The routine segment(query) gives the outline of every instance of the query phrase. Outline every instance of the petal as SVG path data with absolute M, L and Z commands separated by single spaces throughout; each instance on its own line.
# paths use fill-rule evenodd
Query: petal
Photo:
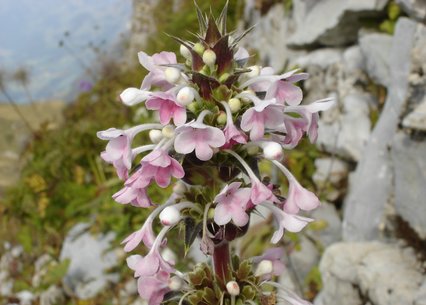
M 194 140 L 194 133 L 191 127 L 191 130 L 186 130 L 178 134 L 175 139 L 174 146 L 176 152 L 183 154 L 188 154 L 192 152 L 195 148 L 196 147 L 196 143 Z
M 185 109 L 181 107 L 175 106 L 174 110 L 173 119 L 174 123 L 176 126 L 180 126 L 186 123 L 187 117 L 186 111 Z
M 242 209 L 233 209 L 232 214 L 232 220 L 235 225 L 240 227 L 244 226 L 248 223 L 249 219 L 249 217 L 247 213 Z
M 128 106 L 132 106 L 140 103 L 146 101 L 146 100 L 149 96 L 149 92 L 145 91 L 135 88 L 129 88 L 125 90 L 120 94 L 120 98 L 123 103 Z
M 130 255 L 126 260 L 127 264 L 130 269 L 135 270 L 136 267 L 138 262 L 142 259 L 142 256 L 140 255 Z
M 140 63 L 143 67 L 149 71 L 155 70 L 156 68 L 153 58 L 142 51 L 138 52 L 138 58 Z
M 197 158 L 202 161 L 206 161 L 211 159 L 213 155 L 213 151 L 212 149 L 207 143 L 203 142 L 197 142 L 195 149 L 195 153 Z
M 164 188 L 168 186 L 170 184 L 171 178 L 170 168 L 159 168 L 155 176 L 156 183 L 162 188 Z
M 284 212 L 282 213 L 283 218 L 281 223 L 284 228 L 289 231 L 295 233 L 300 232 L 308 223 L 313 221 L 313 219 L 308 218 L 296 215 L 288 214 Z
M 206 134 L 205 142 L 206 141 L 209 146 L 214 147 L 219 147 L 223 146 L 226 142 L 226 139 L 224 134 L 223 131 L 218 128 L 214 127 L 209 127 L 204 131 L 202 132 Z
M 295 106 L 300 104 L 303 98 L 303 93 L 301 89 L 297 86 L 285 81 L 279 81 L 278 89 L 275 97 L 281 102 L 286 102 L 288 105 Z
M 227 208 L 226 204 L 219 204 L 215 207 L 214 214 L 214 220 L 216 224 L 220 225 L 224 225 L 230 222 L 231 220 L 231 213 L 229 213 L 229 209 Z
M 125 134 L 123 130 L 115 128 L 109 128 L 109 129 L 102 131 L 97 132 L 97 136 L 99 139 L 106 140 L 111 140 L 119 137 Z
M 113 199 L 117 202 L 123 204 L 127 204 L 134 200 L 136 198 L 137 194 L 137 190 L 126 186 L 112 196 Z
M 243 114 L 240 126 L 241 126 L 241 129 L 247 132 L 248 131 L 252 128 L 253 124 L 253 119 L 255 112 L 254 108 L 250 108 Z
M 160 264 L 158 254 L 154 252 L 150 252 L 143 258 L 138 262 L 135 268 L 136 269 L 135 274 L 136 277 L 141 276 L 147 276 L 156 274 L 158 272 Z
M 181 164 L 176 160 L 172 158 L 171 159 L 171 170 L 172 176 L 178 179 L 184 178 L 185 174 L 184 170 Z

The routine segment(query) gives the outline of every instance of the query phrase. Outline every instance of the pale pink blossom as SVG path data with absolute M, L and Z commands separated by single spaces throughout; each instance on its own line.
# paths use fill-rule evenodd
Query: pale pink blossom
M 214 202 L 218 204 L 215 208 L 214 221 L 219 225 L 224 225 L 228 223 L 232 220 L 234 224 L 241 227 L 247 224 L 249 220 L 249 217 L 246 211 L 247 204 L 250 198 L 251 191 L 250 188 L 240 188 L 241 184 L 240 182 L 234 182 L 229 185 L 226 185 L 219 194 L 215 197 Z
M 272 203 L 267 201 L 260 203 L 260 205 L 264 206 L 271 211 L 274 218 L 277 229 L 274 233 L 270 241 L 275 244 L 279 242 L 283 235 L 285 230 L 296 233 L 301 231 L 308 223 L 313 221 L 313 219 L 308 218 L 297 215 L 287 213 Z
M 176 101 L 176 96 L 171 92 L 157 92 L 152 94 L 145 104 L 147 109 L 154 110 L 158 110 L 159 112 L 160 123 L 164 125 L 168 124 L 172 118 L 175 125 L 178 126 L 183 125 L 186 121 L 187 118 L 186 109 L 180 105 Z
M 294 214 L 298 213 L 300 209 L 307 211 L 312 210 L 316 208 L 320 205 L 320 201 L 314 193 L 302 187 L 296 179 L 285 166 L 280 163 L 276 161 L 272 161 L 284 174 L 287 178 L 289 182 L 289 189 L 288 193 L 287 198 L 284 205 L 284 210 L 288 213 Z
M 140 207 L 144 208 L 152 206 L 152 204 L 151 200 L 148 196 L 145 188 L 138 188 L 131 186 L 124 186 L 121 190 L 114 194 L 112 197 L 115 201 L 121 204 L 130 204 L 136 207 Z
M 138 54 L 139 61 L 143 67 L 149 71 L 149 72 L 144 79 L 141 88 L 143 90 L 149 90 L 153 86 L 159 87 L 163 90 L 167 90 L 174 86 L 174 85 L 167 81 L 165 71 L 167 69 L 167 65 L 173 65 L 177 64 L 176 55 L 171 52 L 161 52 L 150 56 L 145 53 L 141 51 Z
M 273 129 L 283 123 L 284 116 L 282 106 L 277 104 L 275 99 L 265 100 L 260 100 L 254 96 L 247 95 L 247 97 L 255 101 L 255 106 L 249 109 L 243 114 L 241 122 L 241 129 L 247 132 L 250 131 L 250 139 L 253 141 L 259 140 L 263 138 L 265 132 L 265 128 L 269 128 Z
M 272 248 L 268 249 L 260 256 L 253 257 L 253 262 L 258 264 L 262 261 L 267 260 L 271 262 L 272 264 L 272 272 L 269 274 L 263 276 L 263 279 L 270 279 L 272 275 L 278 276 L 282 274 L 283 273 L 285 269 L 285 265 L 283 261 L 284 255 L 284 250 L 281 246 L 277 248 Z
M 224 145 L 226 141 L 224 133 L 219 128 L 205 125 L 202 121 L 207 112 L 202 112 L 197 120 L 181 126 L 176 129 L 176 136 L 174 144 L 175 151 L 182 154 L 188 154 L 195 150 L 195 154 L 198 159 L 202 161 L 206 161 L 211 159 L 213 155 L 213 149 L 218 148 Z
M 236 127 L 234 123 L 232 118 L 232 114 L 231 110 L 229 106 L 226 102 L 221 102 L 225 109 L 227 117 L 227 122 L 225 127 L 223 130 L 223 132 L 225 136 L 226 142 L 223 148 L 229 148 L 238 143 L 241 144 L 246 144 L 247 142 L 247 136 L 240 130 Z
M 298 74 L 294 74 L 287 77 L 284 77 L 272 83 L 268 89 L 266 94 L 267 98 L 277 98 L 278 103 L 290 105 L 294 106 L 300 104 L 303 98 L 303 92 L 298 86 L 294 85 L 294 83 L 308 78 L 310 76 L 306 73 L 300 73 Z

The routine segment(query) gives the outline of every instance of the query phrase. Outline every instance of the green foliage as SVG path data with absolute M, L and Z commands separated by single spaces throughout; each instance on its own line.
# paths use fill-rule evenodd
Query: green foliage
M 387 6 L 386 13 L 387 11 L 387 19 L 382 22 L 379 26 L 379 28 L 381 31 L 392 35 L 394 33 L 395 27 L 397 20 L 401 15 L 402 13 L 401 9 L 399 5 L 393 1 L 391 1 Z

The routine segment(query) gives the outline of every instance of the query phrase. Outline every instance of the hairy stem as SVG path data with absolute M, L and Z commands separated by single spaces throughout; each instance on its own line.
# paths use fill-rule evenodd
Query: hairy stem
M 227 276 L 231 268 L 230 265 L 230 253 L 229 244 L 228 242 L 224 240 L 219 244 L 215 246 L 213 255 L 213 259 L 214 269 L 217 276 L 225 283 L 227 282 Z

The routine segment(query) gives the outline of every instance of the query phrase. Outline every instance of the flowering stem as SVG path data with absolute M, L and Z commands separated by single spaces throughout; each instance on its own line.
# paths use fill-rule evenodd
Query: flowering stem
M 229 243 L 225 240 L 219 244 L 215 246 L 213 255 L 213 259 L 214 269 L 216 274 L 221 281 L 225 283 L 227 282 L 227 276 L 228 272 L 230 269 L 230 254 Z

